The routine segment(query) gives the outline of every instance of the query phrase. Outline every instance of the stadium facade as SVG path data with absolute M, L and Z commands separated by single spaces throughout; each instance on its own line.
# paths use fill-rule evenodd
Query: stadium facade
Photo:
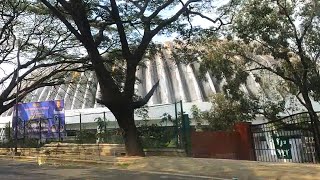
M 154 59 L 145 61 L 145 66 L 140 66 L 136 75 L 140 82 L 136 84 L 136 94 L 143 97 L 159 79 L 160 81 L 159 86 L 148 103 L 149 116 L 151 120 L 160 119 L 163 114 L 167 113 L 174 116 L 175 112 L 174 102 L 183 101 L 183 108 L 184 112 L 189 113 L 192 105 L 196 105 L 202 110 L 209 110 L 211 106 L 209 102 L 209 97 L 216 93 L 221 92 L 223 86 L 226 82 L 223 80 L 219 80 L 208 73 L 205 75 L 205 79 L 200 79 L 197 75 L 199 72 L 199 63 L 188 64 L 178 63 L 172 59 L 169 48 L 164 48 L 161 52 L 154 56 Z M 66 124 L 74 124 L 79 123 L 79 116 L 82 115 L 81 119 L 83 123 L 93 123 L 95 118 L 100 117 L 104 117 L 110 121 L 116 121 L 111 112 L 106 108 L 97 103 L 97 99 L 100 95 L 100 87 L 94 72 L 90 71 L 80 73 L 78 72 L 69 73 L 71 74 L 65 78 L 68 80 L 72 79 L 76 83 L 70 84 L 64 84 L 51 87 L 43 87 L 36 90 L 29 94 L 22 102 L 36 102 L 52 100 L 64 100 L 65 106 Z M 241 90 L 247 94 L 257 94 L 261 86 L 255 80 L 255 75 L 250 73 L 245 85 L 241 85 Z M 12 108 L 0 116 L 0 124 L 9 123 L 12 119 Z M 137 120 L 142 119 L 138 115 Z M 261 122 L 259 119 L 257 122 Z

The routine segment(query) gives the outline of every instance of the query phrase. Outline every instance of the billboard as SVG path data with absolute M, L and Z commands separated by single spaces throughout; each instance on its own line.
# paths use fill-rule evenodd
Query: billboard
M 14 110 L 13 117 L 12 125 L 15 134 L 17 125 L 17 138 L 20 139 L 25 137 L 29 138 L 42 139 L 58 139 L 59 137 L 63 138 L 65 135 L 65 123 L 64 104 L 64 100 L 58 100 L 54 101 L 33 102 L 27 103 L 21 103 L 17 105 L 18 113 L 18 118 L 16 117 L 16 113 Z M 16 123 L 17 118 L 18 119 L 17 124 Z

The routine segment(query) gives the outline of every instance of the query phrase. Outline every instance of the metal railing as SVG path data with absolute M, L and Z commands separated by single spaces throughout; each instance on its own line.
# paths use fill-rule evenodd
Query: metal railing
M 277 121 L 269 122 L 261 124 L 251 126 L 251 130 L 253 138 L 255 156 L 257 161 L 278 162 L 286 162 L 309 163 L 317 163 L 317 154 L 315 146 L 313 126 L 309 117 L 306 113 L 293 116 Z
M 92 144 L 101 143 L 120 144 L 124 144 L 123 136 L 123 132 L 119 127 L 117 121 L 108 119 L 111 112 L 102 112 L 98 113 L 82 113 L 70 116 L 65 116 L 66 123 L 64 126 L 59 124 L 59 129 L 58 127 L 50 138 L 46 135 L 50 132 L 45 124 L 49 120 L 45 119 L 34 121 L 30 126 L 30 122 L 18 122 L 17 145 L 19 147 L 39 147 L 46 143 L 55 142 L 61 142 L 83 144 Z M 170 104 L 147 107 L 145 113 L 136 113 L 140 120 L 135 121 L 144 148 L 161 148 L 182 147 L 182 138 L 183 130 L 181 121 L 182 103 L 181 101 L 173 104 Z M 14 134 L 15 128 L 12 128 L 12 122 L 1 125 L 0 134 L 0 146 L 5 147 L 14 147 L 14 143 L 15 138 Z M 168 113 L 158 114 L 154 114 L 150 116 L 147 112 L 152 108 L 160 110 L 155 112 L 166 112 L 168 109 Z

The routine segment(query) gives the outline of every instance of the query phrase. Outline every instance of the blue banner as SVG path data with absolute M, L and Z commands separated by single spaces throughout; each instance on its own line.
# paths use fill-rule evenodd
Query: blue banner
M 65 135 L 65 123 L 64 104 L 64 100 L 58 100 L 54 101 L 46 101 L 40 102 L 22 103 L 17 105 L 18 113 L 18 121 L 17 121 L 15 109 L 13 113 L 13 117 L 12 126 L 15 132 L 17 126 L 18 133 L 18 139 L 26 137 L 27 138 L 44 139 L 42 140 L 49 139 L 56 139 L 60 136 L 62 139 Z

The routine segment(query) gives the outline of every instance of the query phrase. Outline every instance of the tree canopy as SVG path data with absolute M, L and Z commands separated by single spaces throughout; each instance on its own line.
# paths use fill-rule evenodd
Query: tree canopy
M 143 97 L 136 99 L 134 86 L 137 82 L 136 74 L 137 68 L 143 66 L 143 60 L 147 53 L 155 50 L 152 40 L 157 35 L 171 34 L 178 31 L 182 35 L 190 35 L 193 30 L 197 30 L 192 24 L 192 19 L 196 17 L 204 18 L 218 27 L 228 23 L 233 9 L 229 8 L 231 4 L 237 3 L 237 1 L 231 1 L 223 5 L 217 1 L 187 0 L 188 1 L 172 0 L 164 1 L 142 0 L 122 0 L 118 1 L 114 0 L 107 1 L 83 0 L 56 0 L 52 1 L 44 0 L 40 0 L 42 3 L 39 9 L 45 9 L 57 17 L 80 43 L 84 48 L 91 62 L 101 88 L 101 98 L 99 102 L 109 108 L 116 118 L 120 126 L 124 131 L 124 138 L 128 155 L 143 155 L 142 149 L 134 122 L 133 114 L 135 109 L 141 107 L 146 104 L 156 89 L 159 83 L 155 83 L 148 93 Z M 216 12 L 216 17 L 207 16 L 206 13 L 211 13 Z M 218 4 L 222 5 L 224 10 L 218 8 Z M 224 11 L 231 12 L 228 14 Z
M 277 93 L 281 96 L 275 100 L 285 99 L 289 96 L 293 96 L 298 100 L 305 111 L 307 111 L 311 120 L 315 134 L 315 141 L 318 147 L 320 147 L 319 134 L 319 122 L 317 113 L 315 111 L 313 103 L 319 101 L 319 61 L 320 51 L 319 47 L 320 37 L 319 29 L 320 11 L 320 6 L 319 1 L 314 0 L 308 1 L 284 0 L 247 0 L 241 2 L 236 15 L 232 24 L 224 29 L 222 33 L 215 36 L 210 35 L 197 41 L 200 46 L 203 42 L 205 48 L 200 52 L 204 54 L 201 62 L 203 70 L 208 70 L 220 77 L 232 80 L 225 86 L 233 94 L 239 95 L 238 86 L 246 81 L 249 74 L 256 73 L 256 82 L 263 85 L 261 82 L 263 75 L 267 72 L 272 78 L 276 87 Z
M 9 0 L 0 1 L 0 75 L 0 114 L 6 111 L 14 105 L 16 101 L 20 101 L 29 93 L 38 88 L 46 86 L 52 86 L 64 83 L 72 83 L 66 82 L 64 76 L 71 71 L 83 71 L 91 67 L 85 64 L 86 60 L 68 52 L 71 47 L 74 49 L 77 45 L 71 40 L 69 31 L 62 30 L 52 16 L 39 16 L 32 13 L 32 5 L 26 1 L 22 0 L 13 1 Z

